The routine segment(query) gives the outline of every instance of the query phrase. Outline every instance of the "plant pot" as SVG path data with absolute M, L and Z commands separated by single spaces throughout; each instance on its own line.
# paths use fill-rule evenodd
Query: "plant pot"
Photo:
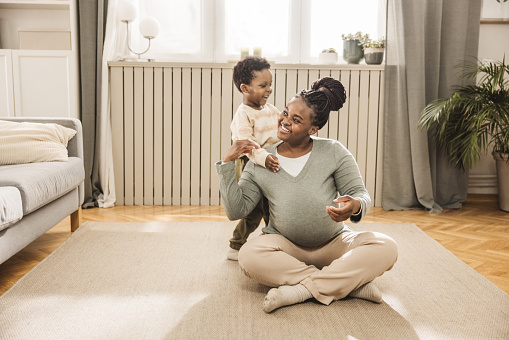
M 509 154 L 505 153 L 501 153 L 494 151 L 493 156 L 496 161 L 496 166 L 498 185 L 498 189 L 499 205 L 500 209 L 504 211 L 509 212 L 509 164 L 507 161 L 509 157 Z
M 384 48 L 365 48 L 364 51 L 364 56 L 366 64 L 378 65 L 382 64 L 384 56 Z
M 362 47 L 363 46 L 359 46 L 360 41 L 358 40 L 343 40 L 343 59 L 349 64 L 359 64 L 360 60 L 364 57 L 364 53 Z
M 320 53 L 319 56 L 319 64 L 336 64 L 338 60 L 338 54 L 336 53 Z

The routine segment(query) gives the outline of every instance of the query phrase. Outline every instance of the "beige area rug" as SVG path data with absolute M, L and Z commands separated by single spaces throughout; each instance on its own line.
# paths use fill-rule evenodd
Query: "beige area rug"
M 399 245 L 399 260 L 393 269 L 375 280 L 383 293 L 385 303 L 377 304 L 357 299 L 346 299 L 324 306 L 312 301 L 280 309 L 270 314 L 262 312 L 262 301 L 269 288 L 258 284 L 244 276 L 236 263 L 225 259 L 229 238 L 235 226 L 234 222 L 99 223 L 87 222 L 69 239 L 0 298 L 0 339 L 391 339 L 509 339 L 509 296 L 466 265 L 412 224 L 361 224 L 353 227 L 357 230 L 369 230 L 383 232 L 393 237 Z

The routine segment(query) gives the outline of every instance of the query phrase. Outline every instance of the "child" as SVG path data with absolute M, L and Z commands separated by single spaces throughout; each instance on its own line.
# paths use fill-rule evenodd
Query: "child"
M 265 58 L 249 56 L 235 64 L 233 75 L 233 80 L 236 87 L 243 94 L 243 103 L 239 105 L 231 123 L 232 141 L 249 139 L 257 143 L 261 147 L 248 154 L 236 159 L 235 166 L 238 181 L 246 164 L 249 160 L 274 172 L 279 171 L 279 162 L 275 155 L 269 154 L 264 148 L 280 141 L 277 137 L 279 111 L 272 104 L 266 103 L 272 91 L 272 75 L 269 64 Z M 239 221 L 230 240 L 230 248 L 227 253 L 227 258 L 236 261 L 238 256 L 238 251 L 247 240 L 250 233 L 257 229 L 262 217 L 267 225 L 269 220 L 267 200 L 263 197 L 253 211 L 247 216 Z

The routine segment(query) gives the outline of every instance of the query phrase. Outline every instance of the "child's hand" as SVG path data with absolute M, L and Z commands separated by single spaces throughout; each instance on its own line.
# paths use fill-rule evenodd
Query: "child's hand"
M 276 156 L 270 154 L 266 157 L 265 164 L 266 168 L 273 172 L 275 172 L 279 171 L 279 161 Z

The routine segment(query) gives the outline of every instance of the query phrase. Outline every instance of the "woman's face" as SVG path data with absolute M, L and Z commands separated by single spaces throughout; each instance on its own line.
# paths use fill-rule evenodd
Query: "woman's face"
M 311 108 L 309 108 L 302 98 L 293 98 L 288 104 L 286 108 L 280 113 L 278 120 L 279 126 L 277 136 L 280 140 L 288 142 L 298 142 L 306 140 L 313 134 L 318 131 L 318 127 L 312 123 L 314 113 Z

